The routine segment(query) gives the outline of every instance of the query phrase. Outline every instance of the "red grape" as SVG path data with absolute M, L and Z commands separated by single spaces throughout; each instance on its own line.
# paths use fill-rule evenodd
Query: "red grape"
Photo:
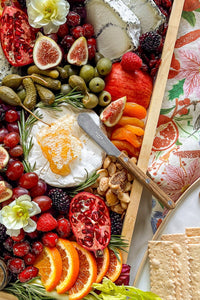
M 47 185 L 45 181 L 41 179 L 39 179 L 37 184 L 32 188 L 30 189 L 30 193 L 31 197 L 35 197 L 40 196 L 45 194 L 43 193 L 45 193 L 47 189 Z
M 19 197 L 26 194 L 29 195 L 29 191 L 26 189 L 22 187 L 17 187 L 13 189 L 13 193 L 12 198 L 14 200 Z
M 38 196 L 32 199 L 33 201 L 37 203 L 40 208 L 42 212 L 46 211 L 50 209 L 52 205 L 52 201 L 50 197 L 49 199 L 49 197 L 44 195 L 45 196 Z
M 17 122 L 13 122 L 11 123 L 7 123 L 6 127 L 9 132 L 15 132 L 19 133 L 19 128 Z
M 6 111 L 5 116 L 5 121 L 11 123 L 11 122 L 15 122 L 15 121 L 19 120 L 19 118 L 18 114 L 16 110 L 11 109 L 11 110 Z
M 33 172 L 29 172 L 24 174 L 23 174 L 20 179 L 19 181 L 19 185 L 22 187 L 27 188 L 25 189 L 30 189 L 37 185 L 38 181 L 38 179 L 39 179 L 37 174 Z
M 65 24 L 60 25 L 59 29 L 57 33 L 58 36 L 62 38 L 66 35 L 67 35 L 69 30 L 68 27 L 67 23 L 63 23 Z
M 4 139 L 4 137 L 8 134 L 8 130 L 5 128 L 0 128 L 0 142 L 2 143 Z
M 21 162 L 17 160 L 15 161 L 14 161 L 8 164 L 8 169 L 7 167 L 6 175 L 9 180 L 13 180 L 14 181 L 18 179 L 22 176 L 24 170 L 24 166 L 23 166 L 22 162 Z
M 18 157 L 22 155 L 23 153 L 23 149 L 21 145 L 17 145 L 15 146 L 9 150 L 9 152 L 10 156 L 14 157 Z
M 16 132 L 11 132 L 9 133 L 5 136 L 3 141 L 5 145 L 6 146 L 10 148 L 12 148 L 18 144 L 20 140 L 20 137 L 18 133 Z

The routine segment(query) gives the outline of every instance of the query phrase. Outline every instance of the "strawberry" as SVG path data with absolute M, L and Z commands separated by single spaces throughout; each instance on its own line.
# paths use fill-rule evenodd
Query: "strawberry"
M 42 214 L 39 218 L 37 222 L 37 230 L 41 231 L 46 232 L 50 231 L 56 228 L 57 226 L 57 220 L 49 213 L 46 213 Z
M 128 71 L 134 71 L 140 69 L 142 65 L 142 60 L 136 53 L 130 52 L 125 53 L 122 57 L 121 61 L 121 65 L 123 69 L 123 70 Z
M 112 100 L 116 100 L 122 97 L 127 96 L 127 102 L 134 102 L 141 105 L 146 108 L 148 108 L 152 92 L 153 86 L 153 82 L 151 76 L 147 73 L 141 70 L 136 70 L 133 72 L 128 72 L 122 69 L 121 63 L 113 63 L 111 72 L 105 77 L 105 86 L 104 90 L 108 91 L 112 95 Z

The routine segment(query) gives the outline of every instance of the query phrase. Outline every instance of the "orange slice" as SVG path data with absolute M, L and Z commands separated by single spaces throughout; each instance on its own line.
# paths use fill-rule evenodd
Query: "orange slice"
M 97 266 L 97 274 L 96 283 L 97 283 L 101 282 L 107 271 L 109 266 L 110 259 L 109 259 L 110 257 L 108 248 L 106 247 L 104 250 L 103 257 L 100 257 L 96 258 Z
M 64 293 L 71 288 L 74 284 L 77 278 L 79 271 L 79 260 L 78 253 L 75 248 L 69 240 L 63 239 L 60 238 L 57 243 L 56 246 L 60 253 L 62 261 L 62 266 L 63 266 L 60 280 L 57 286 L 56 287 L 57 292 L 60 294 Z
M 119 277 L 121 273 L 122 267 L 122 255 L 120 251 L 121 250 L 117 250 L 119 251 L 119 255 L 120 259 L 119 261 L 113 251 L 109 249 L 110 259 L 108 271 L 106 272 L 105 276 L 109 278 L 112 282 L 115 282 Z
M 44 286 L 47 291 L 52 291 L 57 285 L 61 277 L 62 271 L 62 260 L 59 252 L 56 247 L 52 248 L 44 247 L 42 252 L 38 257 L 34 265 L 36 267 L 39 269 L 39 275 L 41 276 L 41 280 Z
M 97 266 L 96 261 L 92 253 L 85 249 L 77 243 L 75 242 L 71 242 L 77 251 L 78 253 L 80 265 L 78 277 L 75 283 L 72 288 L 68 291 L 69 293 L 69 300 L 77 300 L 81 299 L 89 293 L 91 289 L 92 285 L 96 280 L 97 274 Z

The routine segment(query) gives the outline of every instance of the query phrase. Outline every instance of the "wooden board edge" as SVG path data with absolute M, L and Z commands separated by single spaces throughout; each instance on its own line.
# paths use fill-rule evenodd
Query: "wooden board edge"
M 168 28 L 163 49 L 161 58 L 161 62 L 155 82 L 148 113 L 148 116 L 145 128 L 145 132 L 141 149 L 140 154 L 137 165 L 145 172 L 147 171 L 150 156 L 154 138 L 156 131 L 157 124 L 164 95 L 173 53 L 183 8 L 184 0 L 174 0 L 174 1 L 169 21 Z M 122 232 L 122 236 L 128 241 L 130 246 L 136 220 L 141 197 L 142 193 L 143 187 L 137 180 L 134 180 L 132 187 L 131 194 L 131 200 L 128 207 L 124 220 Z M 123 264 L 127 261 L 130 248 L 126 248 L 127 252 L 123 252 Z

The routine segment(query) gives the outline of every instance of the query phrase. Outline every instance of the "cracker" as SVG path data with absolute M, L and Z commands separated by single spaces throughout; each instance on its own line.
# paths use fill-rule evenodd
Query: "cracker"
M 187 239 L 188 244 L 200 244 L 200 236 L 188 236 Z
M 177 282 L 175 289 L 176 293 L 176 299 L 180 300 L 185 299 L 191 299 L 190 292 L 190 274 L 189 270 L 188 251 L 188 246 L 187 239 L 185 235 L 186 234 L 165 234 L 161 236 L 161 240 L 174 242 L 173 243 L 173 248 L 175 255 L 175 266 L 174 264 L 175 275 Z
M 189 257 L 190 273 L 190 277 L 191 283 L 190 281 L 192 299 L 195 300 L 199 300 L 200 298 L 200 244 L 188 244 Z
M 191 228 L 186 228 L 185 230 L 185 234 L 188 236 L 200 236 L 200 227 L 189 227 Z
M 164 300 L 175 300 L 176 298 L 175 291 L 176 281 L 174 269 L 175 254 L 173 250 L 173 242 L 167 241 L 149 241 L 149 253 L 150 269 L 150 273 L 151 291 L 155 293 L 160 296 Z

